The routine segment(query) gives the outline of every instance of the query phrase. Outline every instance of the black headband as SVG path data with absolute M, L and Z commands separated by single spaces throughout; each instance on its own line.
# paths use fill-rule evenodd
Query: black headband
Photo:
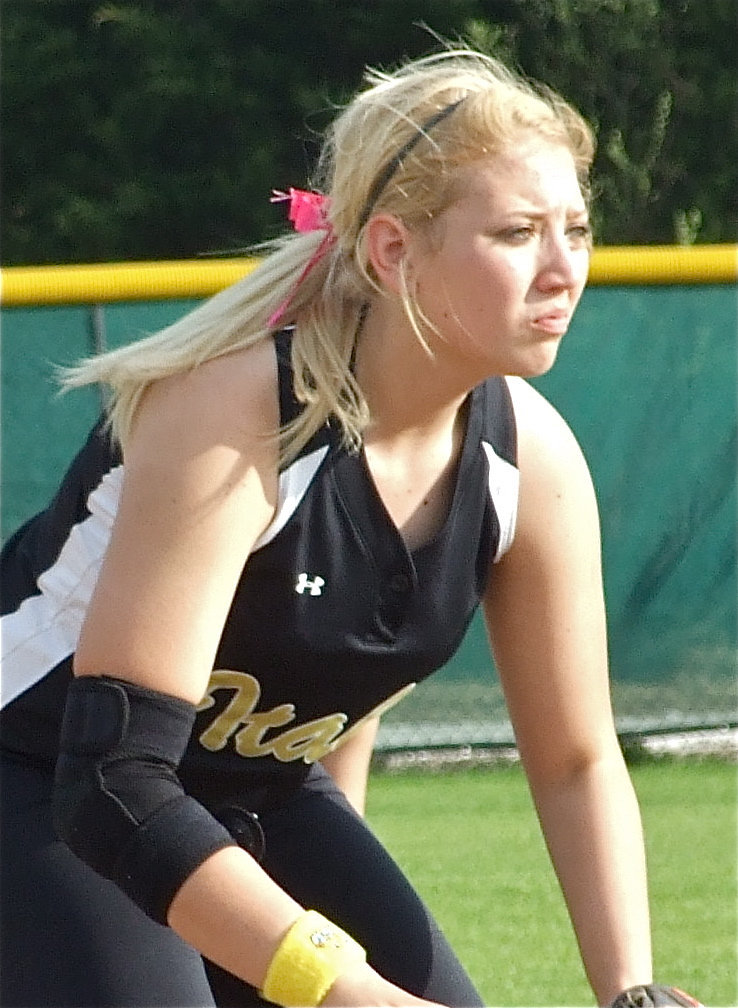
M 431 129 L 448 116 L 463 102 L 463 98 L 446 106 L 428 119 L 400 149 L 388 163 L 376 179 L 372 186 L 359 222 L 359 230 L 365 225 L 379 197 L 392 177 L 398 169 L 406 156 Z

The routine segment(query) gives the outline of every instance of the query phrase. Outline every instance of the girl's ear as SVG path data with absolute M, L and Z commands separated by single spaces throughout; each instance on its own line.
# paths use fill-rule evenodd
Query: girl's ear
M 366 244 L 368 260 L 381 286 L 392 293 L 398 293 L 401 288 L 400 273 L 408 252 L 410 241 L 410 233 L 402 221 L 393 214 L 380 213 L 370 218 L 366 226 Z

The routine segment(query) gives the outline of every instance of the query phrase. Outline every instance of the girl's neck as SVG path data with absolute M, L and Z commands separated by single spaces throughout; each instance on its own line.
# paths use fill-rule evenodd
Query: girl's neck
M 454 426 L 461 406 L 479 378 L 462 373 L 463 369 L 450 362 L 441 345 L 430 355 L 410 327 L 404 315 L 393 318 L 388 306 L 382 305 L 368 312 L 358 342 L 355 364 L 357 380 L 366 397 L 372 419 L 366 440 L 394 441 L 420 445 L 439 436 L 444 437 Z

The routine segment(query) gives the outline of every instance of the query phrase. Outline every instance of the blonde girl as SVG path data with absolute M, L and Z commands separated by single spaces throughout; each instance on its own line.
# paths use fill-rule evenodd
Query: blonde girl
M 362 819 L 369 759 L 380 713 L 451 657 L 479 605 L 484 613 L 527 776 L 595 996 L 601 1005 L 651 976 L 644 856 L 638 809 L 615 736 L 609 701 L 597 512 L 587 467 L 565 422 L 524 380 L 551 368 L 586 281 L 590 250 L 587 177 L 594 146 L 586 123 L 563 99 L 514 75 L 495 60 L 462 48 L 367 77 L 366 88 L 335 118 L 311 190 L 283 193 L 296 232 L 273 244 L 254 273 L 147 340 L 79 364 L 65 379 L 70 386 L 102 381 L 112 393 L 109 415 L 93 430 L 49 508 L 19 531 L 5 549 L 3 708 L 3 1003 L 31 1005 L 471 1005 L 483 1002 L 431 915 Z M 503 856 L 490 836 L 489 858 Z

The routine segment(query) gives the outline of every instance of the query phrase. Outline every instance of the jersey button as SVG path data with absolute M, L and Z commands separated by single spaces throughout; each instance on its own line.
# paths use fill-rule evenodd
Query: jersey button
M 410 590 L 411 584 L 410 578 L 404 573 L 400 572 L 396 572 L 389 576 L 388 584 L 391 591 L 397 594 L 405 594 Z

